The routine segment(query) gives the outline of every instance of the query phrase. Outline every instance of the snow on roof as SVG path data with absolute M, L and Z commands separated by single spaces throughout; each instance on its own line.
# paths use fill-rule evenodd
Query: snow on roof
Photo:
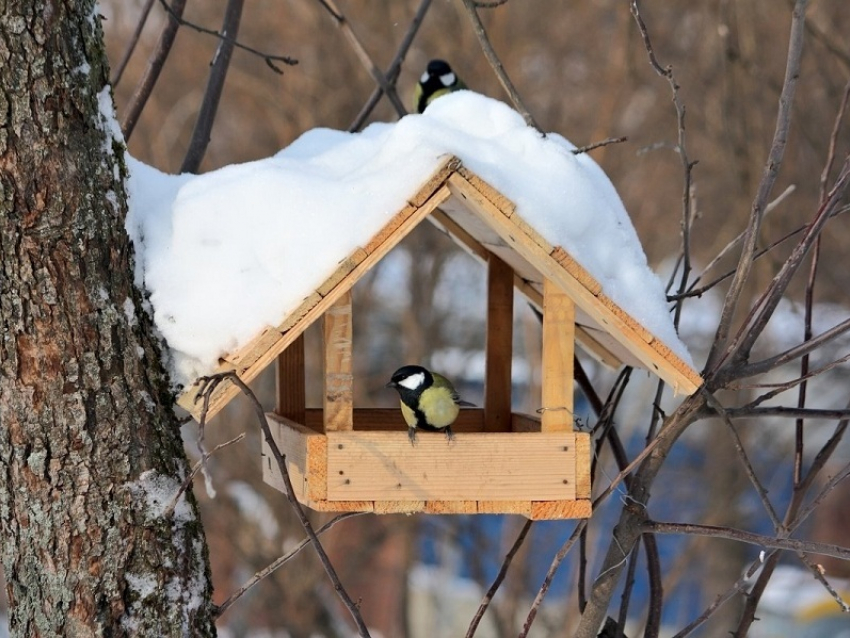
M 449 155 L 459 156 L 465 165 L 515 203 L 517 213 L 551 243 L 563 247 L 602 284 L 603 292 L 690 365 L 691 358 L 673 329 L 661 282 L 649 268 L 640 242 L 616 190 L 599 166 L 586 154 L 572 154 L 573 144 L 553 132 L 544 138 L 504 103 L 464 90 L 436 100 L 423 115 L 410 115 L 393 124 L 375 123 L 358 134 L 314 128 L 271 158 L 222 168 L 203 175 L 167 175 L 130 158 L 130 209 L 126 226 L 136 248 L 136 282 L 149 292 L 155 322 L 172 352 L 172 382 L 188 386 L 196 377 L 213 372 L 221 355 L 234 352 L 268 326 L 277 325 L 332 274 L 341 259 L 369 241 Z

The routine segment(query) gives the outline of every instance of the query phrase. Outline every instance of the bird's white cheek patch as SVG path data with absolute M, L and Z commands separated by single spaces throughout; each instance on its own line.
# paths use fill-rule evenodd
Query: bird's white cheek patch
M 428 81 L 429 77 L 429 75 L 427 71 L 425 72 L 424 72 L 420 79 L 420 81 L 423 85 L 424 84 Z
M 448 73 L 440 76 L 440 80 L 442 84 L 446 87 L 450 86 L 455 83 L 456 77 L 454 73 Z
M 410 390 L 414 390 L 421 386 L 424 381 L 425 377 L 424 373 L 419 373 L 413 374 L 399 382 L 399 385 L 406 388 Z

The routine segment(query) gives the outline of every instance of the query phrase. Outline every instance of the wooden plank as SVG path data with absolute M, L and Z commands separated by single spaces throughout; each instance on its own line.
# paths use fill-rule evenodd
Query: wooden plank
M 589 433 L 583 432 L 578 432 L 575 439 L 576 451 L 576 474 L 575 478 L 576 484 L 576 499 L 590 499 L 591 495 L 591 484 L 590 475 L 592 454 L 591 453 L 591 437 Z
M 595 296 L 602 292 L 602 285 L 564 249 L 558 245 L 550 254 L 552 258 L 568 271 L 576 280 Z
M 284 455 L 287 469 L 296 497 L 302 503 L 316 499 L 323 491 L 317 483 L 326 482 L 327 472 L 325 468 L 326 448 L 324 436 L 286 418 L 269 412 L 267 417 L 273 439 L 282 455 Z M 263 438 L 261 449 L 263 480 L 280 491 L 285 492 L 285 486 L 276 461 Z
M 547 252 L 544 247 L 546 243 L 539 243 L 534 234 L 530 235 L 525 232 L 520 232 L 509 216 L 493 204 L 471 184 L 456 172 L 446 181 L 453 195 L 464 198 L 469 208 L 488 221 L 504 240 L 521 254 L 545 276 L 555 282 L 589 315 L 627 349 L 649 370 L 657 366 L 658 375 L 672 386 L 686 393 L 696 392 L 696 371 L 686 376 L 678 369 L 684 364 L 673 354 L 674 362 L 667 361 L 642 335 L 641 331 L 635 329 L 636 323 L 623 321 L 624 314 L 614 312 L 612 308 L 618 308 L 603 292 L 595 296 L 565 268 L 551 257 L 552 250 Z
M 550 501 L 536 502 L 532 503 L 530 519 L 535 520 L 548 520 L 565 519 L 588 518 L 592 515 L 592 505 L 590 500 L 566 501 L 562 500 L 560 501 Z
M 587 327 L 576 324 L 575 329 L 576 340 L 584 351 L 597 361 L 613 369 L 619 368 L 623 363 L 623 361 L 602 344 Z
M 302 503 L 314 511 L 321 512 L 375 512 L 374 502 L 370 501 L 334 501 L 320 500 L 316 501 L 310 500 Z
M 323 401 L 324 431 L 353 431 L 353 384 L 352 349 L 352 296 L 349 289 L 330 307 L 323 317 L 324 383 Z
M 476 501 L 426 501 L 423 512 L 431 514 L 476 514 L 478 510 L 478 505 Z
M 349 274 L 353 271 L 355 267 L 367 257 L 368 253 L 363 248 L 357 248 L 351 254 L 341 261 L 334 272 L 317 290 L 320 296 L 324 297 Z
M 395 225 L 395 218 L 386 225 L 392 227 L 392 232 L 385 233 L 381 231 L 376 235 L 381 237 L 380 243 L 374 245 L 366 258 L 362 261 L 323 297 L 315 292 L 306 299 L 295 312 L 291 313 L 277 329 L 282 333 L 278 341 L 261 352 L 252 364 L 237 372 L 242 380 L 247 383 L 252 380 L 264 369 L 310 325 L 315 321 L 345 292 L 393 248 L 402 239 L 450 195 L 448 187 L 442 185 L 421 207 L 404 211 L 405 217 L 399 224 Z M 219 411 L 239 392 L 239 388 L 229 382 L 221 383 L 211 398 L 208 419 L 212 417 Z M 197 383 L 185 389 L 178 399 L 178 404 L 191 413 L 195 420 L 199 419 L 202 406 L 196 399 L 199 388 Z M 222 369 L 230 370 L 233 366 Z
M 575 310 L 572 299 L 556 284 L 547 278 L 544 282 L 544 302 L 542 336 L 543 351 L 542 356 L 542 432 L 571 432 L 573 428 L 573 373 Z
M 421 206 L 427 200 L 441 187 L 449 176 L 461 167 L 462 161 L 455 156 L 447 155 L 442 162 L 423 185 L 419 189 L 415 195 L 408 200 L 411 205 L 417 207 Z
M 499 258 L 491 254 L 488 263 L 488 287 L 487 304 L 485 386 L 485 416 L 484 425 L 486 431 L 507 432 L 510 428 L 511 407 L 513 324 L 513 270 Z
M 465 167 L 461 166 L 458 170 L 458 173 L 469 182 L 486 198 L 506 215 L 510 218 L 514 213 L 516 208 L 514 203 L 493 187 L 474 173 Z
M 511 431 L 520 433 L 535 432 L 541 432 L 541 417 L 538 415 L 531 415 L 519 413 L 513 413 L 511 416 Z
M 386 431 L 407 432 L 407 426 L 402 417 L 400 407 L 392 408 L 357 408 L 353 410 L 355 431 Z M 461 408 L 458 418 L 452 426 L 453 432 L 465 432 L 469 433 L 482 432 L 484 428 L 484 410 L 480 408 Z M 323 410 L 319 408 L 307 408 L 306 413 L 306 426 L 319 432 L 323 426 Z
M 303 333 L 278 356 L 276 366 L 276 413 L 297 423 L 304 424 L 306 420 L 305 358 Z
M 373 510 L 375 514 L 396 514 L 400 513 L 409 514 L 421 512 L 425 509 L 425 501 L 399 501 L 383 500 L 381 501 L 375 501 Z
M 442 433 L 418 432 L 416 445 L 411 445 L 405 432 L 328 432 L 328 500 L 356 500 L 372 498 L 376 500 L 572 500 L 575 496 L 575 436 L 573 432 L 521 434 L 507 433 L 457 434 L 450 443 Z
M 532 502 L 527 500 L 500 501 L 478 501 L 478 514 L 508 514 L 519 515 L 530 519 Z

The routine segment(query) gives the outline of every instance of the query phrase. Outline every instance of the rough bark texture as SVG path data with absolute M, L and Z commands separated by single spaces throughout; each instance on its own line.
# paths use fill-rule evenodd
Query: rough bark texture
M 42 0 L 22 2 L 0 0 L 0 336 L 0 520 L 3 535 L 2 558 L 7 580 L 13 636 L 213 635 L 206 548 L 193 497 L 184 498 L 172 517 L 160 514 L 188 470 L 157 343 L 140 294 L 133 286 L 131 246 L 126 235 L 123 148 L 101 110 L 112 110 L 99 19 L 92 0 Z

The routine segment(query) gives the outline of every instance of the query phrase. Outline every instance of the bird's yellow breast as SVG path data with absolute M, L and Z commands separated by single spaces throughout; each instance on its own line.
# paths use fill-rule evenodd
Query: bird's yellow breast
M 438 428 L 443 428 L 452 424 L 456 419 L 459 413 L 459 408 L 454 399 L 453 393 L 450 389 L 443 387 L 432 386 L 423 391 L 419 399 L 419 408 L 426 416 L 429 425 Z

